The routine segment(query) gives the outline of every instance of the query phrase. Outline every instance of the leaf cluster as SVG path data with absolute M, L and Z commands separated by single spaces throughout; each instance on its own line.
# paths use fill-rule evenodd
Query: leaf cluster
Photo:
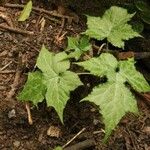
M 115 46 L 120 47 L 124 47 L 124 41 L 134 37 L 141 36 L 131 28 L 133 27 L 127 23 L 133 16 L 135 14 L 128 14 L 126 10 L 122 8 L 113 6 L 108 10 L 104 13 L 103 17 L 95 17 L 87 16 L 87 24 L 88 28 L 84 33 L 90 37 L 85 36 L 77 37 L 68 37 L 68 46 L 66 50 L 70 54 L 66 54 L 66 52 L 62 52 L 55 54 L 51 52 L 43 45 L 41 50 L 37 59 L 36 65 L 38 69 L 37 71 L 28 74 L 28 79 L 22 91 L 18 96 L 18 99 L 24 101 L 31 101 L 35 105 L 41 102 L 45 99 L 47 103 L 47 106 L 51 106 L 54 107 L 59 116 L 62 123 L 63 121 L 63 111 L 70 96 L 70 92 L 76 89 L 78 86 L 83 85 L 80 79 L 76 73 L 70 70 L 71 63 L 68 58 L 74 58 L 77 60 L 86 52 L 92 48 L 89 42 L 89 38 L 95 38 L 98 40 L 102 40 L 106 38 L 109 42 Z M 103 121 L 105 125 L 105 140 L 109 137 L 112 131 L 117 125 L 123 116 L 128 112 L 138 114 L 138 109 L 136 100 L 134 96 L 131 92 L 129 87 L 127 87 L 125 83 L 128 83 L 135 91 L 142 92 L 146 92 L 150 91 L 150 86 L 144 78 L 142 74 L 137 71 L 134 65 L 135 63 L 134 58 L 122 61 L 118 61 L 112 54 L 106 53 L 102 53 L 100 56 L 91 58 L 85 61 L 81 62 L 75 62 L 75 64 L 82 67 L 89 72 L 94 75 L 100 77 L 107 76 L 107 82 L 94 87 L 92 92 L 86 97 L 82 101 L 89 101 L 99 106 L 99 110 L 103 117 Z
M 54 107 L 60 118 L 63 123 L 63 111 L 67 102 L 69 98 L 70 91 L 72 91 L 77 87 L 82 84 L 78 77 L 75 73 L 68 70 L 70 68 L 70 64 L 69 60 L 65 59 L 67 58 L 67 54 L 64 52 L 56 54 L 52 53 L 51 53 L 43 46 L 37 60 L 37 67 L 41 70 L 31 73 L 29 73 L 28 79 L 24 87 L 23 91 L 19 94 L 18 98 L 19 100 L 28 101 L 32 101 L 34 105 L 36 105 L 40 102 L 42 102 L 45 97 L 47 104 L 47 106 L 51 106 Z

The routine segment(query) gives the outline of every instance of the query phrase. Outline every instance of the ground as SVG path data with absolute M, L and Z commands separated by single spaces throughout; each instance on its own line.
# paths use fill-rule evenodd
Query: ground
M 102 119 L 96 106 L 90 103 L 85 102 L 79 103 L 79 100 L 83 97 L 87 95 L 87 91 L 92 89 L 79 87 L 76 91 L 71 93 L 71 98 L 67 104 L 64 113 L 64 124 L 62 124 L 53 108 L 46 108 L 45 103 L 38 104 L 38 107 L 34 107 L 30 104 L 31 108 L 31 112 L 33 120 L 33 124 L 29 126 L 25 104 L 25 103 L 18 101 L 16 97 L 18 93 L 22 88 L 27 78 L 27 72 L 35 70 L 35 62 L 42 45 L 45 44 L 48 49 L 56 53 L 62 51 L 66 46 L 67 36 L 76 36 L 86 28 L 86 24 L 85 17 L 79 13 L 78 16 L 72 12 L 68 12 L 67 16 L 71 14 L 71 17 L 74 17 L 73 22 L 66 18 L 63 25 L 63 20 L 60 16 L 49 15 L 45 12 L 33 11 L 30 17 L 27 21 L 21 23 L 17 21 L 21 9 L 17 7 L 12 7 L 9 5 L 2 5 L 0 8 L 0 74 L 0 150 L 49 150 L 58 145 L 64 146 L 73 137 L 79 132 L 82 132 L 72 142 L 65 147 L 66 150 L 80 149 L 93 150 L 150 150 L 150 98 L 149 94 L 144 95 L 137 93 L 133 93 L 136 95 L 140 112 L 140 116 L 135 116 L 131 114 L 128 114 L 123 118 L 118 126 L 111 136 L 107 143 L 103 144 L 102 140 L 104 136 L 104 126 L 100 120 Z M 139 51 L 150 51 L 150 39 L 149 35 L 150 31 L 147 29 L 143 34 L 144 38 L 129 41 L 126 46 L 126 50 Z M 139 61 L 138 62 L 137 67 L 144 75 L 148 81 L 150 81 L 149 62 L 149 58 Z M 99 81 L 94 77 L 88 75 L 80 77 L 83 83 L 87 81 L 94 87 Z M 51 9 L 43 3 L 38 1 L 33 4 L 37 8 Z M 18 1 L 13 1 L 17 4 L 22 4 Z

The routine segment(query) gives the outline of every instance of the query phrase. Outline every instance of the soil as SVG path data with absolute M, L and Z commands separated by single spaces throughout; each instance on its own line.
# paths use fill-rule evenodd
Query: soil
M 33 124 L 29 126 L 25 104 L 17 100 L 17 94 L 23 87 L 27 78 L 28 72 L 35 70 L 36 59 L 43 43 L 51 51 L 56 53 L 64 50 L 67 44 L 67 36 L 75 36 L 85 30 L 86 26 L 86 21 L 84 16 L 80 13 L 76 14 L 70 11 L 66 15 L 70 15 L 77 18 L 78 14 L 79 21 L 75 20 L 71 21 L 66 19 L 64 26 L 62 17 L 51 16 L 39 11 L 33 11 L 27 21 L 23 22 L 19 22 L 17 20 L 21 10 L 20 8 L 12 8 L 5 5 L 0 5 L 0 25 L 7 27 L 9 26 L 14 29 L 21 29 L 13 31 L 8 28 L 3 28 L 0 26 L 0 92 L 0 150 L 50 150 L 59 145 L 63 146 L 80 131 L 84 130 L 81 134 L 74 139 L 71 143 L 66 146 L 66 149 L 75 150 L 83 149 L 88 150 L 150 150 L 150 93 L 145 94 L 134 93 L 137 98 L 140 114 L 138 117 L 128 113 L 121 121 L 118 126 L 109 139 L 107 143 L 103 143 L 102 140 L 104 136 L 104 126 L 101 121 L 102 119 L 96 106 L 90 103 L 85 102 L 79 103 L 80 99 L 86 96 L 91 89 L 87 86 L 78 88 L 73 92 L 71 93 L 71 97 L 64 111 L 64 124 L 62 125 L 54 109 L 52 108 L 47 108 L 45 102 L 39 104 L 38 107 L 34 107 L 30 104 L 31 108 L 31 112 L 33 120 Z M 146 29 L 143 33 L 144 38 L 140 38 L 126 42 L 126 50 L 142 52 L 143 50 L 150 51 L 150 31 Z M 144 75 L 148 82 L 150 81 L 149 62 L 149 58 L 138 61 L 137 67 Z M 83 76 L 79 76 L 84 83 L 89 83 L 93 87 L 101 81 L 95 77 L 87 75 Z M 55 8 L 49 6 L 41 1 L 34 1 L 34 6 L 37 8 L 43 8 L 50 11 Z M 16 4 L 21 4 L 22 2 L 17 0 L 12 2 Z M 30 33 L 19 33 L 20 30 L 26 31 L 30 31 Z M 1 13 L 5 15 L 5 17 L 1 17 Z M 87 9 L 90 4 L 86 3 Z M 82 13 L 82 4 L 80 9 Z M 97 43 L 99 47 L 101 43 Z M 90 11 L 94 12 L 92 8 Z M 97 10 L 95 12 L 97 15 Z

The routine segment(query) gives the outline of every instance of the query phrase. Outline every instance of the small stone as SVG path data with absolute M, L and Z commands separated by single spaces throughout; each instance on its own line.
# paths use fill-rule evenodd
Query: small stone
M 35 19 L 31 21 L 31 23 L 36 24 L 36 20 Z
M 90 110 L 91 112 L 95 112 L 97 110 L 95 108 L 91 108 Z
M 26 135 L 21 138 L 21 139 L 25 140 L 28 139 L 28 135 L 27 137 Z
M 97 119 L 94 119 L 93 122 L 94 125 L 97 125 L 101 122 Z
M 16 113 L 15 109 L 12 109 L 12 110 L 8 112 L 8 118 L 10 119 L 16 117 Z
M 20 145 L 20 141 L 14 141 L 13 143 L 14 147 L 19 147 Z

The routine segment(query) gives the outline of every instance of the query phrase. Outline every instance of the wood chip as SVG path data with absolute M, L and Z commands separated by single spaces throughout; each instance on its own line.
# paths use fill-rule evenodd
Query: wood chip
M 61 137 L 62 133 L 61 134 L 61 129 L 55 126 L 50 126 L 48 130 L 47 131 L 47 135 L 51 137 L 57 137 L 57 138 Z

